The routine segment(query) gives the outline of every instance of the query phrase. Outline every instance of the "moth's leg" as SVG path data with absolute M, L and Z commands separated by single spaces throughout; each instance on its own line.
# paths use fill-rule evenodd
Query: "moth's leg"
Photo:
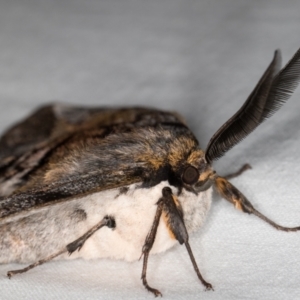
M 249 164 L 244 164 L 239 170 L 233 173 L 229 174 L 228 174 L 224 176 L 222 176 L 228 180 L 229 179 L 231 179 L 237 177 L 243 173 L 247 170 L 252 169 L 251 165 Z
M 151 292 L 156 296 L 161 295 L 159 291 L 150 287 L 149 286 L 146 279 L 146 273 L 148 257 L 151 249 L 154 243 L 161 215 L 163 215 L 165 221 L 171 237 L 178 240 L 180 244 L 184 243 L 186 247 L 195 271 L 199 279 L 206 288 L 208 290 L 212 289 L 212 285 L 204 280 L 200 272 L 194 257 L 190 246 L 188 240 L 188 234 L 184 222 L 183 217 L 183 213 L 181 208 L 180 203 L 177 199 L 172 193 L 171 188 L 165 187 L 162 192 L 163 196 L 158 202 L 158 206 L 152 227 L 146 238 L 142 253 L 144 256 L 143 268 L 142 277 L 143 283 L 147 290 Z
M 201 274 L 198 267 L 189 244 L 189 238 L 188 233 L 185 226 L 183 218 L 183 212 L 180 203 L 175 195 L 173 195 L 170 188 L 167 187 L 163 189 L 163 197 L 162 199 L 164 204 L 162 213 L 163 215 L 170 233 L 170 235 L 177 239 L 180 244 L 184 243 L 188 252 L 191 261 L 198 278 L 205 287 L 207 291 L 213 289 L 212 285 L 205 280 Z
M 44 259 L 42 259 L 22 269 L 15 270 L 9 271 L 8 270 L 7 275 L 9 279 L 13 276 L 17 274 L 20 274 L 28 271 L 29 270 L 34 268 L 45 263 L 62 254 L 68 250 L 64 249 L 60 251 L 52 255 L 51 255 Z
M 157 208 L 154 220 L 151 228 L 146 238 L 142 251 L 142 256 L 144 256 L 143 261 L 143 267 L 142 274 L 141 278 L 144 286 L 148 291 L 154 293 L 155 297 L 159 296 L 163 296 L 162 295 L 160 291 L 149 286 L 146 277 L 148 259 L 150 251 L 154 243 L 160 218 L 162 214 L 163 207 L 163 203 L 164 202 L 160 201 L 157 204 Z
M 45 263 L 62 254 L 66 252 L 70 253 L 71 254 L 76 250 L 80 250 L 87 239 L 98 230 L 103 227 L 106 226 L 110 228 L 115 228 L 115 222 L 114 218 L 109 216 L 105 216 L 101 221 L 94 226 L 83 235 L 79 238 L 73 242 L 68 244 L 68 245 L 58 252 L 38 261 L 22 269 L 16 270 L 8 271 L 7 276 L 10 278 L 14 275 L 26 272 L 29 270 L 34 268 Z
M 99 223 L 92 227 L 92 228 L 79 238 L 73 242 L 67 245 L 66 248 L 67 250 L 70 255 L 75 251 L 78 249 L 79 252 L 87 239 L 91 236 L 98 230 L 104 226 L 106 226 L 109 228 L 115 228 L 116 225 L 115 220 L 114 218 L 109 216 L 105 216 Z
M 285 231 L 287 232 L 292 231 L 296 231 L 300 230 L 300 226 L 298 227 L 286 227 L 279 225 L 265 216 L 261 213 L 255 209 L 248 199 L 235 187 L 226 179 L 222 177 L 217 177 L 215 180 L 215 186 L 217 190 L 223 198 L 230 202 L 238 209 L 246 213 L 255 215 L 271 225 L 272 226 L 279 230 Z

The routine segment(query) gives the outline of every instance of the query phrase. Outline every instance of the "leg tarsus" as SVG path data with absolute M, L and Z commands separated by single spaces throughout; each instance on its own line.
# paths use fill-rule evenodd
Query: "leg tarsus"
M 143 263 L 143 267 L 142 274 L 141 278 L 144 286 L 147 290 L 155 295 L 155 297 L 159 296 L 163 296 L 162 295 L 160 291 L 149 286 L 146 278 L 147 268 L 148 259 L 150 251 L 154 243 L 160 218 L 162 213 L 163 202 L 159 201 L 158 204 L 157 209 L 153 223 L 151 228 L 146 238 L 142 251 L 141 257 L 144 256 Z
M 293 232 L 298 231 L 300 230 L 300 226 L 296 227 L 288 227 L 282 226 L 276 223 L 262 214 L 260 212 L 253 208 L 252 213 L 272 226 L 278 230 L 284 231 L 287 232 Z
M 200 272 L 195 259 L 190 246 L 188 242 L 185 242 L 185 245 L 189 255 L 191 261 L 193 265 L 195 271 L 197 275 L 197 276 L 201 282 L 205 287 L 206 290 L 214 290 L 212 284 L 211 284 L 204 279 Z
M 226 176 L 222 176 L 227 179 L 231 179 L 239 176 L 246 171 L 250 169 L 252 169 L 251 165 L 247 163 L 245 164 L 237 171 L 233 173 L 229 174 L 227 174 Z
M 163 296 L 162 295 L 160 291 L 149 286 L 147 281 L 146 276 L 147 265 L 149 253 L 151 251 L 148 251 L 144 253 L 143 268 L 142 274 L 141 278 L 144 286 L 147 290 L 155 295 L 155 297 L 159 296 Z
M 64 249 L 44 259 L 42 259 L 22 269 L 15 270 L 9 271 L 8 270 L 7 275 L 9 279 L 13 276 L 17 274 L 20 274 L 29 271 L 29 270 L 34 268 L 45 263 L 62 254 L 67 251 Z

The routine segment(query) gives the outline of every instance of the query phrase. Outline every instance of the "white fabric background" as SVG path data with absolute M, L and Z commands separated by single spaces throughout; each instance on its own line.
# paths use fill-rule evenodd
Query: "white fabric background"
M 0 2 L 0 126 L 1 130 L 23 117 L 37 106 L 54 100 L 83 105 L 146 105 L 181 112 L 195 133 L 204 149 L 210 137 L 243 103 L 269 63 L 276 48 L 282 48 L 284 64 L 300 46 L 300 0 L 284 1 L 209 0 L 197 1 L 183 0 L 145 1 L 129 0 L 95 1 L 54 1 L 18 0 Z M 179 246 L 161 255 L 150 257 L 148 283 L 161 290 L 166 299 L 297 299 L 300 292 L 300 272 L 299 263 L 300 233 L 279 232 L 255 217 L 243 214 L 215 195 L 212 208 L 204 227 L 189 239 L 203 276 L 214 285 L 215 291 L 205 292 L 196 277 L 184 247 Z M 254 169 L 232 181 L 252 202 L 257 208 L 280 224 L 292 226 L 300 225 L 300 191 L 298 175 L 300 170 L 299 146 L 300 130 L 300 87 L 287 104 L 272 118 L 214 165 L 220 174 L 234 171 L 247 161 Z M 109 260 L 87 261 L 76 260 L 51 262 L 10 280 L 5 277 L 6 272 L 21 265 L 0 265 L 0 299 L 125 299 L 154 298 L 143 289 L 140 277 L 142 262 L 129 263 Z

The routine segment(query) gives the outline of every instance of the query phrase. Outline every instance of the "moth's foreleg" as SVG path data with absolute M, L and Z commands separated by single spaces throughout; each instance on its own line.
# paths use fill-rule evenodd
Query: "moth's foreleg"
M 67 252 L 71 254 L 76 250 L 80 250 L 87 239 L 98 230 L 103 227 L 106 226 L 110 228 L 115 228 L 115 221 L 113 217 L 109 216 L 105 216 L 101 221 L 94 226 L 83 235 L 73 242 L 68 244 L 68 245 L 61 250 L 56 253 L 51 255 L 46 258 L 40 260 L 22 269 L 10 271 L 8 271 L 7 276 L 10 278 L 14 275 L 26 272 L 29 270 L 34 268 L 45 263 L 66 252 Z
M 222 177 L 217 177 L 215 180 L 215 186 L 217 190 L 223 198 L 230 202 L 238 209 L 246 213 L 255 215 L 271 225 L 272 226 L 279 230 L 290 232 L 288 231 L 296 231 L 300 230 L 300 226 L 298 227 L 286 227 L 279 225 L 265 216 L 261 213 L 255 209 L 248 199 L 235 187 L 226 179 Z
M 182 209 L 180 203 L 176 197 L 172 193 L 171 188 L 163 188 L 163 196 L 162 200 L 164 204 L 163 207 L 163 212 L 162 212 L 171 235 L 172 235 L 177 239 L 180 244 L 184 243 L 188 252 L 191 261 L 198 278 L 205 287 L 207 291 L 213 289 L 212 285 L 205 280 L 201 274 L 196 262 L 189 243 L 189 237 L 184 222 Z
M 229 179 L 230 179 L 240 176 L 241 174 L 250 169 L 252 169 L 251 165 L 247 164 L 244 164 L 239 170 L 233 173 L 228 174 L 224 176 L 222 176 L 228 180 Z
M 159 291 L 150 287 L 147 282 L 146 278 L 146 274 L 148 258 L 151 249 L 154 243 L 161 215 L 163 218 L 169 231 L 170 237 L 177 239 L 180 244 L 184 243 L 186 247 L 191 260 L 195 271 L 199 279 L 206 288 L 208 290 L 212 289 L 212 285 L 204 280 L 200 272 L 196 262 L 193 255 L 191 248 L 188 241 L 188 234 L 184 222 L 183 218 L 183 214 L 180 203 L 177 199 L 172 193 L 171 188 L 165 187 L 162 192 L 163 196 L 157 203 L 157 209 L 153 223 L 149 233 L 146 238 L 144 246 L 143 245 L 142 255 L 144 255 L 143 267 L 142 276 L 143 283 L 147 290 L 151 292 L 156 296 L 161 295 Z

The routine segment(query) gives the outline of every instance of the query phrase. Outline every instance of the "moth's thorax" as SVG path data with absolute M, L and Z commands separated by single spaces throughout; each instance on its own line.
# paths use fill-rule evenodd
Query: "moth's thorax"
M 88 259 L 107 257 L 132 261 L 140 258 L 145 239 L 152 225 L 157 207 L 157 201 L 162 195 L 162 189 L 169 185 L 176 196 L 178 190 L 165 181 L 150 188 L 141 188 L 140 184 L 129 185 L 127 190 L 114 189 L 92 194 L 88 196 L 45 208 L 28 216 L 0 226 L 0 232 L 3 242 L 0 246 L 0 262 L 18 261 L 23 262 L 34 261 L 45 257 L 61 249 L 79 237 L 96 224 L 106 215 L 114 216 L 117 227 L 113 230 L 105 227 L 98 231 L 87 240 L 81 250 L 75 252 L 70 256 L 66 254 L 60 257 L 66 259 L 80 257 Z M 203 223 L 211 202 L 211 189 L 202 192 L 197 195 L 184 189 L 177 198 L 183 209 L 185 225 L 189 233 L 196 231 Z M 161 218 L 155 242 L 151 253 L 158 253 L 166 250 L 178 243 L 170 234 L 162 218 Z M 52 236 L 51 240 L 47 239 L 48 233 Z

